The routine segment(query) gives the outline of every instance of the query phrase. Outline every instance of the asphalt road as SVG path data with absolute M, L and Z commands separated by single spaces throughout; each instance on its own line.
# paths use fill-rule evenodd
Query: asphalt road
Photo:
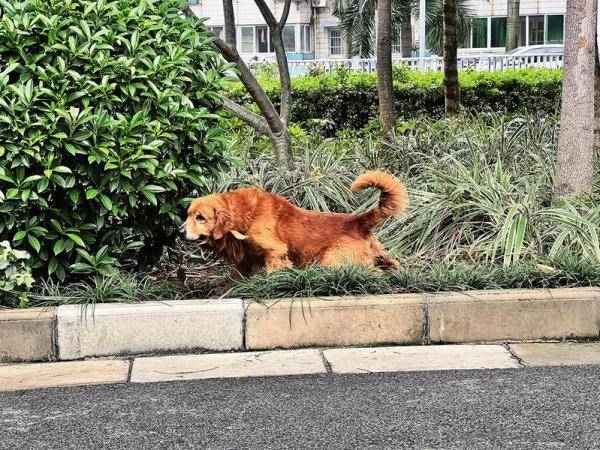
M 312 376 L 276 378 L 258 378 L 63 388 L 0 394 L 0 448 L 164 448 L 168 447 L 223 448 L 251 447 L 255 448 L 310 447 L 315 448 L 386 447 L 471 448 L 494 447 L 538 448 L 542 447 L 600 448 L 600 366 L 582 367 L 503 370 Z

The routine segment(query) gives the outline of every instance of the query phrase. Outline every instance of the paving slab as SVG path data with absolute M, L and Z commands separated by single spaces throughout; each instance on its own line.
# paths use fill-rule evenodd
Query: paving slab
M 257 352 L 218 354 L 190 355 L 138 358 L 134 359 L 131 382 L 152 382 L 217 378 L 229 378 L 294 375 L 325 373 L 326 370 L 319 351 L 312 349 L 304 350 Z
M 383 372 L 421 371 L 446 370 L 479 369 L 514 368 L 521 367 L 518 363 L 504 347 L 499 345 L 445 345 L 443 346 L 422 346 L 328 349 L 323 352 L 334 373 L 360 373 Z
M 327 347 L 332 346 L 364 345 L 406 343 L 420 343 L 424 337 L 424 313 L 420 295 L 342 297 L 291 299 L 260 302 L 250 302 L 246 314 L 246 345 L 248 350 L 262 350 L 278 348 L 291 348 L 317 346 Z
M 162 352 L 190 352 L 194 350 L 204 350 L 221 351 L 241 349 L 243 342 L 243 301 L 234 299 L 224 300 L 192 300 L 153 302 L 133 304 L 103 304 L 83 309 L 79 306 L 62 306 L 58 309 L 57 320 L 59 359 L 64 360 L 78 359 L 93 356 L 104 356 Z
M 96 361 L 61 362 L 28 364 L 17 364 L 0 366 L 0 391 L 8 391 L 21 390 L 96 384 L 106 384 L 123 383 L 127 381 L 130 361 L 122 360 L 98 360 Z
M 38 361 L 51 359 L 54 355 L 53 336 L 53 324 L 55 313 L 55 308 L 32 308 L 28 309 L 0 310 L 0 362 Z
M 526 366 L 553 366 L 580 365 L 593 364 L 600 365 L 600 343 L 588 343 L 569 342 L 565 343 L 533 343 L 511 344 L 510 348 L 523 362 Z

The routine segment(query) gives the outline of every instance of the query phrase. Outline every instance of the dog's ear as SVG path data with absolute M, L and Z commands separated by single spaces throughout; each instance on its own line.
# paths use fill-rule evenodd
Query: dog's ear
M 212 232 L 213 236 L 213 239 L 217 240 L 223 238 L 227 233 L 231 233 L 235 238 L 239 240 L 245 240 L 249 237 L 236 230 L 233 227 L 231 219 L 228 214 L 223 212 L 215 211 L 215 216 L 216 220 L 215 225 Z
M 214 241 L 215 240 L 222 239 L 224 235 L 228 233 L 232 229 L 230 217 L 226 213 L 215 210 L 214 215 L 215 213 L 215 225 L 212 231 Z

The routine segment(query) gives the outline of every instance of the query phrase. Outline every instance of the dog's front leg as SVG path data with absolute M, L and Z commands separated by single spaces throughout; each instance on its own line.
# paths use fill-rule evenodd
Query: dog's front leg
M 268 254 L 265 258 L 265 265 L 267 273 L 270 273 L 274 271 L 293 267 L 292 263 L 286 254 L 280 255 L 282 254 Z
M 269 234 L 270 235 L 259 233 L 252 235 L 251 238 L 254 244 L 258 246 L 261 249 L 265 256 L 265 267 L 268 274 L 276 270 L 294 267 L 288 256 L 288 248 L 286 244 L 278 239 Z

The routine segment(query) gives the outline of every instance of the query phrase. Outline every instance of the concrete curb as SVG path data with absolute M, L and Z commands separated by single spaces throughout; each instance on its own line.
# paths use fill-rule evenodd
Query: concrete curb
M 264 350 L 278 348 L 290 348 L 320 346 L 327 347 L 359 345 L 404 344 L 419 342 L 423 339 L 425 320 L 420 295 L 398 295 L 394 296 L 341 297 L 283 300 L 263 302 L 250 302 L 246 311 L 246 324 L 245 328 L 246 348 L 250 350 Z
M 57 313 L 57 330 L 58 360 L 70 360 L 93 356 L 125 355 L 147 353 L 177 352 L 199 350 L 223 351 L 243 349 L 243 321 L 244 315 L 243 302 L 237 299 L 229 300 L 193 300 L 154 302 L 131 304 L 100 304 L 92 308 L 83 309 L 75 305 L 59 306 Z
M 600 337 L 600 287 L 542 290 L 476 291 L 438 294 L 287 299 L 260 302 L 235 299 L 171 301 L 133 304 L 102 304 L 86 310 L 76 306 L 62 306 L 58 308 L 0 311 L 0 362 L 82 359 L 86 357 L 194 351 L 266 350 L 279 348 L 351 346 L 356 345 L 509 342 L 555 339 L 591 339 Z
M 55 354 L 55 308 L 32 308 L 20 310 L 0 310 L 0 362 L 9 361 L 13 362 L 51 360 Z

